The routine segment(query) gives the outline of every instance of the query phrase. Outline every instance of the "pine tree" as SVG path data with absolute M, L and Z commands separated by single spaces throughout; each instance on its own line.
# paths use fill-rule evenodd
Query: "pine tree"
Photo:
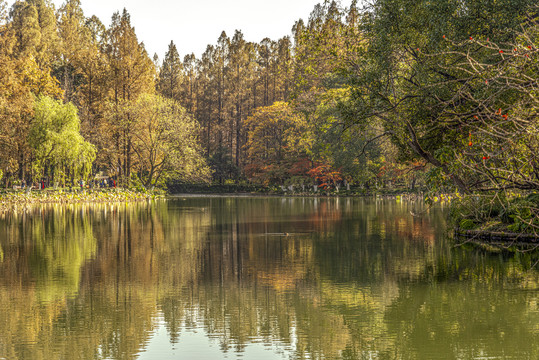
M 183 66 L 176 47 L 173 41 L 170 42 L 169 47 L 159 71 L 158 90 L 163 96 L 176 100 L 180 100 L 181 91 Z
M 90 44 L 90 34 L 89 30 L 85 25 L 86 20 L 81 5 L 80 0 L 67 0 L 59 10 L 58 15 L 59 21 L 58 25 L 59 39 L 59 51 L 60 55 L 56 61 L 54 75 L 61 80 L 61 85 L 64 92 L 64 99 L 67 103 L 71 101 L 78 105 L 81 103 L 77 97 L 78 88 L 81 84 L 82 79 L 81 74 L 81 68 L 89 58 L 81 58 L 82 55 L 87 55 L 86 51 Z
M 106 55 L 109 66 L 109 78 L 111 82 L 112 93 L 110 94 L 112 103 L 112 110 L 109 116 L 112 131 L 110 140 L 114 145 L 110 147 L 114 149 L 111 167 L 120 169 L 118 174 L 125 184 L 130 180 L 133 163 L 133 133 L 135 125 L 134 120 L 130 112 L 130 107 L 142 93 L 151 93 L 155 87 L 154 82 L 155 69 L 142 43 L 139 43 L 133 27 L 132 27 L 129 13 L 124 9 L 122 15 L 115 13 L 112 18 L 112 23 L 106 34 Z
M 58 50 L 58 43 L 57 26 L 54 8 L 48 1 L 42 0 L 27 0 L 23 1 L 16 1 L 11 9 L 10 14 L 17 39 L 17 43 L 16 52 L 17 56 L 29 57 L 30 56 L 34 57 L 38 66 L 42 69 L 50 68 Z
M 197 87 L 196 74 L 197 60 L 194 54 L 189 54 L 184 57 L 183 64 L 183 73 L 181 97 L 181 102 L 188 112 L 192 114 L 196 114 L 196 105 Z
M 28 120 L 32 114 L 32 106 L 33 98 L 28 88 L 24 86 L 24 77 L 22 73 L 24 61 L 13 54 L 17 49 L 17 38 L 12 23 L 8 22 L 5 1 L 0 0 L 0 155 L 0 168 L 6 181 L 15 176 L 21 179 L 26 177 L 28 149 L 27 139 L 28 131 Z

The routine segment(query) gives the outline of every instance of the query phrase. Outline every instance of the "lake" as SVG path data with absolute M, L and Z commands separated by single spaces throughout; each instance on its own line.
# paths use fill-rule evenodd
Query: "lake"
M 0 359 L 399 359 L 539 359 L 539 272 L 531 254 L 493 254 L 467 246 L 457 246 L 447 234 L 447 210 L 439 204 L 431 208 L 417 202 L 393 200 L 348 198 L 204 197 L 192 196 L 145 203 L 125 204 L 53 205 L 0 215 Z

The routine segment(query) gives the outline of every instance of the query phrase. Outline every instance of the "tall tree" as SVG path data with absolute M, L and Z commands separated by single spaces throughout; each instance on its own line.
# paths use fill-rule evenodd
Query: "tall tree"
M 107 138 L 111 131 L 110 126 L 105 120 L 105 112 L 106 106 L 109 96 L 109 69 L 106 56 L 105 42 L 106 28 L 96 16 L 86 19 L 84 24 L 85 30 L 80 31 L 88 37 L 84 45 L 78 52 L 74 58 L 74 63 L 77 72 L 81 78 L 74 95 L 77 100 L 81 122 L 82 134 L 98 148 L 97 163 L 98 167 L 110 167 L 109 151 L 103 151 L 111 145 L 107 143 Z
M 171 41 L 164 59 L 159 71 L 158 90 L 162 95 L 171 99 L 178 100 L 180 99 L 182 82 L 182 70 L 183 66 L 175 44 Z
M 57 52 L 58 45 L 57 24 L 53 5 L 47 0 L 25 0 L 23 1 L 16 1 L 11 8 L 10 14 L 17 39 L 17 44 L 16 51 L 17 55 L 26 57 L 30 56 L 34 57 L 39 67 L 43 69 L 50 68 Z
M 8 182 L 11 177 L 16 176 L 20 179 L 26 177 L 26 161 L 29 152 L 26 139 L 28 132 L 28 120 L 32 114 L 32 96 L 28 88 L 24 84 L 24 60 L 14 55 L 17 47 L 17 37 L 11 23 L 7 21 L 6 4 L 3 0 L 0 3 L 0 154 L 0 169 L 4 175 L 4 179 Z
M 213 58 L 214 48 L 212 45 L 208 45 L 200 60 L 197 64 L 197 87 L 199 91 L 196 102 L 196 117 L 200 122 L 203 127 L 203 131 L 202 142 L 208 157 L 211 153 L 212 149 L 212 144 L 214 137 L 214 114 L 213 116 L 216 101 L 213 95 L 213 88 L 212 84 L 214 83 L 213 72 L 214 65 Z
M 48 2 L 37 0 L 16 2 L 10 10 L 10 23 L 5 23 L 5 11 L 2 23 L 2 44 L 0 51 L 5 71 L 2 76 L 4 77 L 0 97 L 4 98 L 4 115 L 6 130 L 2 133 L 7 136 L 4 143 L 6 154 L 11 154 L 6 172 L 13 175 L 18 170 L 18 178 L 26 178 L 31 158 L 31 152 L 28 146 L 28 132 L 33 110 L 33 100 L 31 95 L 50 95 L 61 99 L 63 95 L 57 81 L 51 74 L 50 67 L 57 47 L 56 22 L 52 5 Z
M 231 95 L 231 100 L 234 104 L 233 112 L 234 116 L 231 125 L 232 150 L 235 160 L 236 166 L 240 165 L 241 151 L 244 144 L 242 135 L 243 127 L 243 123 L 248 111 L 247 107 L 248 95 L 248 79 L 249 63 L 248 44 L 245 40 L 241 31 L 237 30 L 232 39 L 230 47 L 229 75 L 229 79 Z
M 181 101 L 189 113 L 194 114 L 196 113 L 197 81 L 196 80 L 197 73 L 196 72 L 197 60 L 194 54 L 189 54 L 184 57 L 182 66 L 183 68 L 183 77 L 182 84 Z
M 214 62 L 214 80 L 217 104 L 217 123 L 218 129 L 217 142 L 217 146 L 223 146 L 227 136 L 226 126 L 229 115 L 227 111 L 228 99 L 228 90 L 226 82 L 229 68 L 228 65 L 230 46 L 230 40 L 225 31 L 223 31 L 218 39 L 213 58 Z
M 132 27 L 129 13 L 124 9 L 122 14 L 115 13 L 112 18 L 112 23 L 106 34 L 106 54 L 109 66 L 109 75 L 112 91 L 111 97 L 112 105 L 109 121 L 112 125 L 113 130 L 111 139 L 114 149 L 111 159 L 111 167 L 120 169 L 118 175 L 124 182 L 129 182 L 133 165 L 133 151 L 134 121 L 129 110 L 132 103 L 143 93 L 151 93 L 154 88 L 154 77 L 155 71 L 152 60 L 148 56 L 143 44 L 139 43 L 133 27 Z
M 58 15 L 59 51 L 60 55 L 56 61 L 54 75 L 61 80 L 61 85 L 64 92 L 64 100 L 68 102 L 72 101 L 78 105 L 81 103 L 78 97 L 78 90 L 83 80 L 81 73 L 81 68 L 85 62 L 93 60 L 83 56 L 88 55 L 87 50 L 90 45 L 90 30 L 85 26 L 86 20 L 82 9 L 80 0 L 67 0 L 58 11 Z

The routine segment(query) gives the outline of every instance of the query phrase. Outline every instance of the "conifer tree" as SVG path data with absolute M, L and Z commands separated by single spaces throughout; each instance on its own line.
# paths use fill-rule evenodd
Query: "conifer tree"
M 90 36 L 89 30 L 85 25 L 86 20 L 82 9 L 80 0 L 67 0 L 59 10 L 58 15 L 59 51 L 60 55 L 56 61 L 54 75 L 60 80 L 62 88 L 64 91 L 64 98 L 67 102 L 72 101 L 78 105 L 80 103 L 77 96 L 78 88 L 81 84 L 81 68 L 88 58 L 81 58 L 82 55 L 87 55 L 86 51 L 89 46 Z
M 53 5 L 47 0 L 20 0 L 15 2 L 11 9 L 10 14 L 17 39 L 17 43 L 16 52 L 17 56 L 34 57 L 36 62 L 41 69 L 50 68 L 58 50 L 58 39 L 56 18 Z
M 139 43 L 128 12 L 124 9 L 122 14 L 115 13 L 112 18 L 112 23 L 106 34 L 106 41 L 105 50 L 109 68 L 108 76 L 110 80 L 112 89 L 111 98 L 111 111 L 108 116 L 112 131 L 109 140 L 112 145 L 108 149 L 114 149 L 110 159 L 112 168 L 118 168 L 120 177 L 124 183 L 129 182 L 133 165 L 133 134 L 135 123 L 129 109 L 133 102 L 143 93 L 151 93 L 154 88 L 154 77 L 155 71 L 153 64 L 146 51 L 143 44 Z
M 164 59 L 159 71 L 158 90 L 162 95 L 171 99 L 178 100 L 180 99 L 181 91 L 183 66 L 175 44 L 171 41 Z

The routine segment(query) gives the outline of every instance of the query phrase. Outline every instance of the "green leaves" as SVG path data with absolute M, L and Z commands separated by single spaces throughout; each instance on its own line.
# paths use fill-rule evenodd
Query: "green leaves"
M 259 108 L 252 116 L 247 119 L 246 124 L 249 129 L 249 137 L 246 148 L 250 161 L 246 168 L 247 175 L 264 183 L 282 183 L 288 175 L 290 165 L 305 156 L 310 146 L 310 138 L 304 134 L 308 129 L 305 117 L 298 115 L 286 102 L 276 102 L 271 106 Z
M 537 41 L 537 21 L 522 21 L 525 12 L 536 13 L 535 2 L 525 0 L 475 1 L 426 2 L 415 0 L 377 0 L 373 8 L 373 17 L 366 22 L 366 36 L 370 42 L 363 61 L 354 63 L 355 67 L 350 67 L 351 100 L 345 107 L 346 120 L 366 128 L 377 122 L 390 134 L 402 160 L 422 159 L 441 170 L 429 178 L 439 187 L 450 181 L 462 192 L 493 187 L 534 188 L 539 184 L 532 174 L 537 171 L 537 138 L 536 111 L 537 67 L 533 64 L 537 56 L 532 44 Z
M 204 159 L 198 141 L 197 134 L 199 130 L 199 126 L 195 119 L 189 114 L 176 101 L 156 95 L 144 94 L 130 107 L 130 111 L 134 136 L 133 147 L 139 161 L 140 173 L 145 186 L 154 186 L 164 177 L 174 177 L 189 181 L 205 181 L 209 178 L 210 172 Z
M 96 150 L 95 146 L 85 141 L 80 132 L 80 121 L 78 117 L 76 107 L 70 103 L 64 104 L 60 101 L 47 97 L 41 97 L 36 99 L 34 107 L 35 114 L 30 127 L 28 142 L 33 150 L 36 161 L 33 165 L 35 179 L 44 176 L 46 171 L 56 176 L 56 180 L 64 182 L 68 178 L 88 177 L 91 171 L 91 167 L 96 155 Z

